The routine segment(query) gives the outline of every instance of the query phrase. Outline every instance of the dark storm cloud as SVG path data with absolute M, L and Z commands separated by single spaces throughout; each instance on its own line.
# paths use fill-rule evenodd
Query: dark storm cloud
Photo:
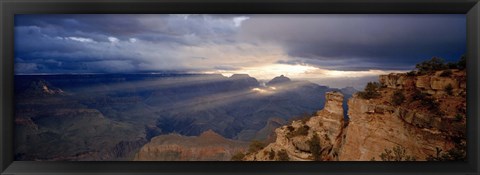
M 465 52 L 465 15 L 459 15 L 15 15 L 15 72 L 20 73 L 60 73 L 150 71 L 170 69 L 179 70 L 237 70 L 244 67 L 270 63 L 315 65 L 322 68 L 338 70 L 362 70 L 377 69 L 388 70 L 411 69 L 414 64 L 434 56 L 439 56 L 453 61 Z
M 297 59 L 286 61 L 292 64 L 303 63 L 313 64 L 328 69 L 357 70 L 380 69 L 411 69 L 414 64 L 434 56 L 439 56 L 451 61 L 457 60 L 465 52 L 466 38 L 466 23 L 464 15 L 295 15 L 285 15 L 281 16 L 254 16 L 242 25 L 243 37 L 249 40 L 256 39 L 281 43 L 286 48 L 288 55 Z
M 176 49 L 185 46 L 192 46 L 203 45 L 207 43 L 231 43 L 231 37 L 236 30 L 232 19 L 236 16 L 223 15 L 219 16 L 199 15 L 15 15 L 15 41 L 16 73 L 36 73 L 81 72 L 140 71 L 155 69 L 154 64 L 164 64 L 157 67 L 172 65 L 171 68 L 178 68 L 174 65 L 182 65 L 184 60 L 175 58 L 181 56 Z

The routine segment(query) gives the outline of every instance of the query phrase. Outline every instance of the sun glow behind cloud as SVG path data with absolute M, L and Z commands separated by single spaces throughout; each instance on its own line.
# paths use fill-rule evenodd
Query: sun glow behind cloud
M 308 79 L 310 80 L 328 78 L 355 78 L 373 76 L 377 76 L 383 74 L 395 73 L 402 72 L 406 72 L 399 70 L 379 70 L 357 71 L 348 71 L 332 70 L 324 69 L 305 64 L 301 65 L 278 64 L 274 64 L 264 65 L 261 66 L 245 67 L 238 70 L 220 70 L 212 72 L 203 72 L 206 73 L 219 73 L 223 75 L 228 77 L 234 74 L 247 74 L 258 79 L 263 80 L 269 80 L 280 75 L 284 75 L 290 78 L 299 79 Z
M 378 75 L 411 70 L 415 64 L 434 56 L 442 57 L 449 61 L 456 61 L 465 51 L 465 24 L 466 20 L 465 15 L 300 15 L 240 15 L 148 14 L 144 15 L 15 15 L 15 74 L 105 73 L 125 73 L 165 71 L 221 74 L 228 77 L 234 74 L 247 74 L 260 80 L 269 80 L 277 76 L 284 75 L 294 80 L 302 79 L 333 87 L 355 86 L 362 87 L 361 83 L 378 80 Z M 432 28 L 439 29 L 432 32 Z
M 284 75 L 290 77 L 297 77 L 302 76 L 311 71 L 313 71 L 317 69 L 319 69 L 312 66 L 306 65 L 298 65 L 278 64 L 270 64 L 266 65 L 247 67 L 242 67 L 241 69 L 237 70 L 219 70 L 215 73 L 219 73 L 225 76 L 230 76 L 233 74 L 249 74 L 249 75 L 258 79 L 271 79 L 275 77 L 280 75 Z

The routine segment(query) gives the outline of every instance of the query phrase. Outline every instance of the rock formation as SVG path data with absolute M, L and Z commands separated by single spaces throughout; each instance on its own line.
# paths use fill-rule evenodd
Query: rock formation
M 266 85 L 268 86 L 272 86 L 278 84 L 287 83 L 292 81 L 287 77 L 283 75 L 276 77 L 269 81 Z
M 466 118 L 466 72 L 462 70 L 450 70 L 452 74 L 442 75 L 443 70 L 424 75 L 411 75 L 399 73 L 386 75 L 381 75 L 379 79 L 382 86 L 377 91 L 381 96 L 377 98 L 365 99 L 356 94 L 348 100 L 348 106 L 349 122 L 344 121 L 342 104 L 343 96 L 340 92 L 326 92 L 326 103 L 324 109 L 319 111 L 311 118 L 293 121 L 290 125 L 283 126 L 275 130 L 277 137 L 275 142 L 271 143 L 261 150 L 253 153 L 248 153 L 243 160 L 279 160 L 277 153 L 281 151 L 286 152 L 289 160 L 329 160 L 354 161 L 383 160 L 380 156 L 386 149 L 391 149 L 398 146 L 405 149 L 407 154 L 413 156 L 418 160 L 425 160 L 430 155 L 435 155 L 438 148 L 445 151 L 455 148 L 460 143 L 465 143 Z M 401 100 L 394 101 L 394 96 L 402 96 Z M 313 141 L 317 141 L 314 145 Z
M 296 120 L 290 125 L 277 128 L 275 131 L 277 137 L 275 142 L 271 143 L 261 150 L 257 152 L 248 154 L 245 158 L 245 160 L 277 160 L 279 156 L 270 156 L 270 154 L 286 151 L 291 161 L 292 160 L 297 160 L 301 161 L 306 160 L 313 160 L 313 155 L 308 142 L 315 137 L 320 137 L 322 148 L 318 152 L 324 160 L 338 160 L 338 149 L 342 144 L 342 139 L 344 122 L 342 105 L 343 99 L 343 95 L 338 92 L 328 92 L 326 95 L 326 101 L 325 108 L 322 110 L 317 112 L 316 115 L 306 120 Z
M 143 146 L 135 156 L 134 160 L 137 161 L 217 161 L 221 160 L 225 161 L 230 159 L 235 153 L 244 151 L 248 143 L 226 139 L 211 130 L 203 132 L 200 136 L 184 136 L 177 134 L 162 135 L 152 138 L 150 142 Z
M 30 85 L 21 95 L 24 96 L 33 97 L 33 96 L 37 97 L 41 97 L 59 95 L 65 95 L 65 92 L 61 89 L 54 87 L 44 80 L 36 80 L 38 81 L 33 81 Z

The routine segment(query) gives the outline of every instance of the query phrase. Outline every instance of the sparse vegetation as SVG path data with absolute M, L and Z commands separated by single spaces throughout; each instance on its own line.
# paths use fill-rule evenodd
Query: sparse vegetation
M 415 76 L 416 75 L 416 71 L 410 71 L 405 74 L 408 76 Z
M 287 129 L 290 133 L 291 132 L 295 130 L 295 128 L 293 126 L 289 125 L 288 124 Z
M 254 140 L 250 143 L 248 151 L 250 153 L 256 152 L 262 149 L 266 146 L 265 143 L 262 142 L 257 140 Z
M 232 156 L 231 160 L 234 161 L 243 161 L 243 159 L 245 156 L 245 154 L 241 152 L 238 152 Z
M 449 84 L 444 87 L 444 91 L 449 95 L 453 95 L 453 86 L 450 84 Z
M 270 160 L 274 160 L 275 156 L 275 154 L 276 154 L 274 150 L 271 149 L 268 154 Z
M 304 124 L 312 117 L 316 115 L 316 112 L 314 112 L 310 114 L 308 113 L 303 113 L 302 115 L 294 117 L 289 119 L 288 123 L 291 123 L 289 124 L 293 123 L 293 121 L 299 120 Z
M 287 151 L 283 149 L 278 152 L 277 153 L 277 160 L 280 161 L 289 161 L 290 159 L 287 152 L 285 152 Z
M 391 149 L 385 149 L 383 153 L 380 154 L 380 157 L 382 161 L 415 161 L 417 158 L 415 156 L 411 156 L 406 154 L 406 150 L 404 147 L 400 146 L 396 146 Z
M 438 109 L 439 105 L 430 95 L 417 90 L 416 90 L 412 96 L 412 100 L 415 101 L 420 101 L 420 104 L 425 107 L 431 111 L 435 112 L 439 112 Z
M 457 63 L 457 69 L 461 69 L 460 70 L 466 69 L 466 59 L 465 55 L 462 55 L 460 59 Z
M 405 97 L 403 93 L 401 93 L 403 92 L 398 90 L 394 92 L 391 98 L 391 100 L 392 104 L 397 105 L 397 106 L 402 104 L 405 100 Z
M 462 70 L 466 68 L 466 58 L 463 54 L 458 61 L 459 62 L 454 62 L 446 63 L 443 58 L 434 57 L 429 60 L 423 62 L 416 65 L 417 74 L 423 75 L 435 72 L 436 71 L 444 70 L 446 71 L 442 72 L 440 76 L 443 77 L 447 77 L 451 75 L 452 74 L 451 70 L 446 70 L 444 69 L 458 69 Z
M 380 97 L 381 94 L 377 91 L 383 86 L 380 83 L 376 82 L 368 82 L 366 86 L 364 90 L 365 91 L 362 91 L 358 92 L 358 95 L 360 98 L 367 99 L 377 98 Z
M 310 128 L 308 125 L 304 125 L 300 127 L 295 130 L 294 131 L 287 134 L 287 138 L 290 138 L 298 136 L 304 136 L 308 135 L 308 132 Z
M 315 133 L 311 139 L 308 142 L 310 150 L 315 161 L 321 161 L 321 149 L 320 140 L 319 136 Z
M 458 113 L 455 117 L 455 119 L 458 123 L 459 122 L 463 121 L 464 117 L 463 115 L 459 114 Z
M 429 155 L 426 159 L 426 160 L 431 161 L 465 161 L 466 159 L 466 144 L 462 142 L 458 144 L 457 143 L 455 147 L 451 149 L 446 152 L 442 153 L 443 150 L 437 147 L 436 150 L 436 154 L 435 156 Z
M 440 74 L 440 77 L 448 77 L 452 75 L 453 74 L 451 70 L 449 69 L 445 70 Z
M 422 75 L 434 72 L 439 70 L 443 70 L 447 68 L 444 59 L 436 57 L 434 57 L 429 60 L 416 64 L 416 68 L 418 72 L 418 74 Z

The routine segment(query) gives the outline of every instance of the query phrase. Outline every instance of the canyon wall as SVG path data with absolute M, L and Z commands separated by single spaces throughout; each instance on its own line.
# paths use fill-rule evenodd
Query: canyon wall
M 342 104 L 343 96 L 340 92 L 327 92 L 325 108 L 309 119 L 293 121 L 290 125 L 283 126 L 275 130 L 277 137 L 276 141 L 267 145 L 262 150 L 247 154 L 243 160 L 279 160 L 278 152 L 286 152 L 289 160 L 325 160 L 358 161 L 381 160 L 381 155 L 385 150 L 400 147 L 405 149 L 405 154 L 413 156 L 417 160 L 425 160 L 430 155 L 435 155 L 438 148 L 444 151 L 454 148 L 460 143 L 465 143 L 466 117 L 466 72 L 462 70 L 448 70 L 452 73 L 446 74 L 440 71 L 424 75 L 411 75 L 404 73 L 399 73 L 379 76 L 380 88 L 374 93 L 378 93 L 378 97 L 369 99 L 362 98 L 356 93 L 348 102 L 349 121 L 344 121 Z M 318 141 L 318 144 L 312 144 L 312 141 Z
M 223 138 L 223 137 L 212 131 L 208 130 L 203 133 L 199 136 L 183 136 L 178 134 L 160 135 L 162 136 L 153 137 L 150 142 L 143 146 L 135 156 L 134 160 L 137 161 L 228 161 L 235 153 L 244 151 L 248 143 Z

